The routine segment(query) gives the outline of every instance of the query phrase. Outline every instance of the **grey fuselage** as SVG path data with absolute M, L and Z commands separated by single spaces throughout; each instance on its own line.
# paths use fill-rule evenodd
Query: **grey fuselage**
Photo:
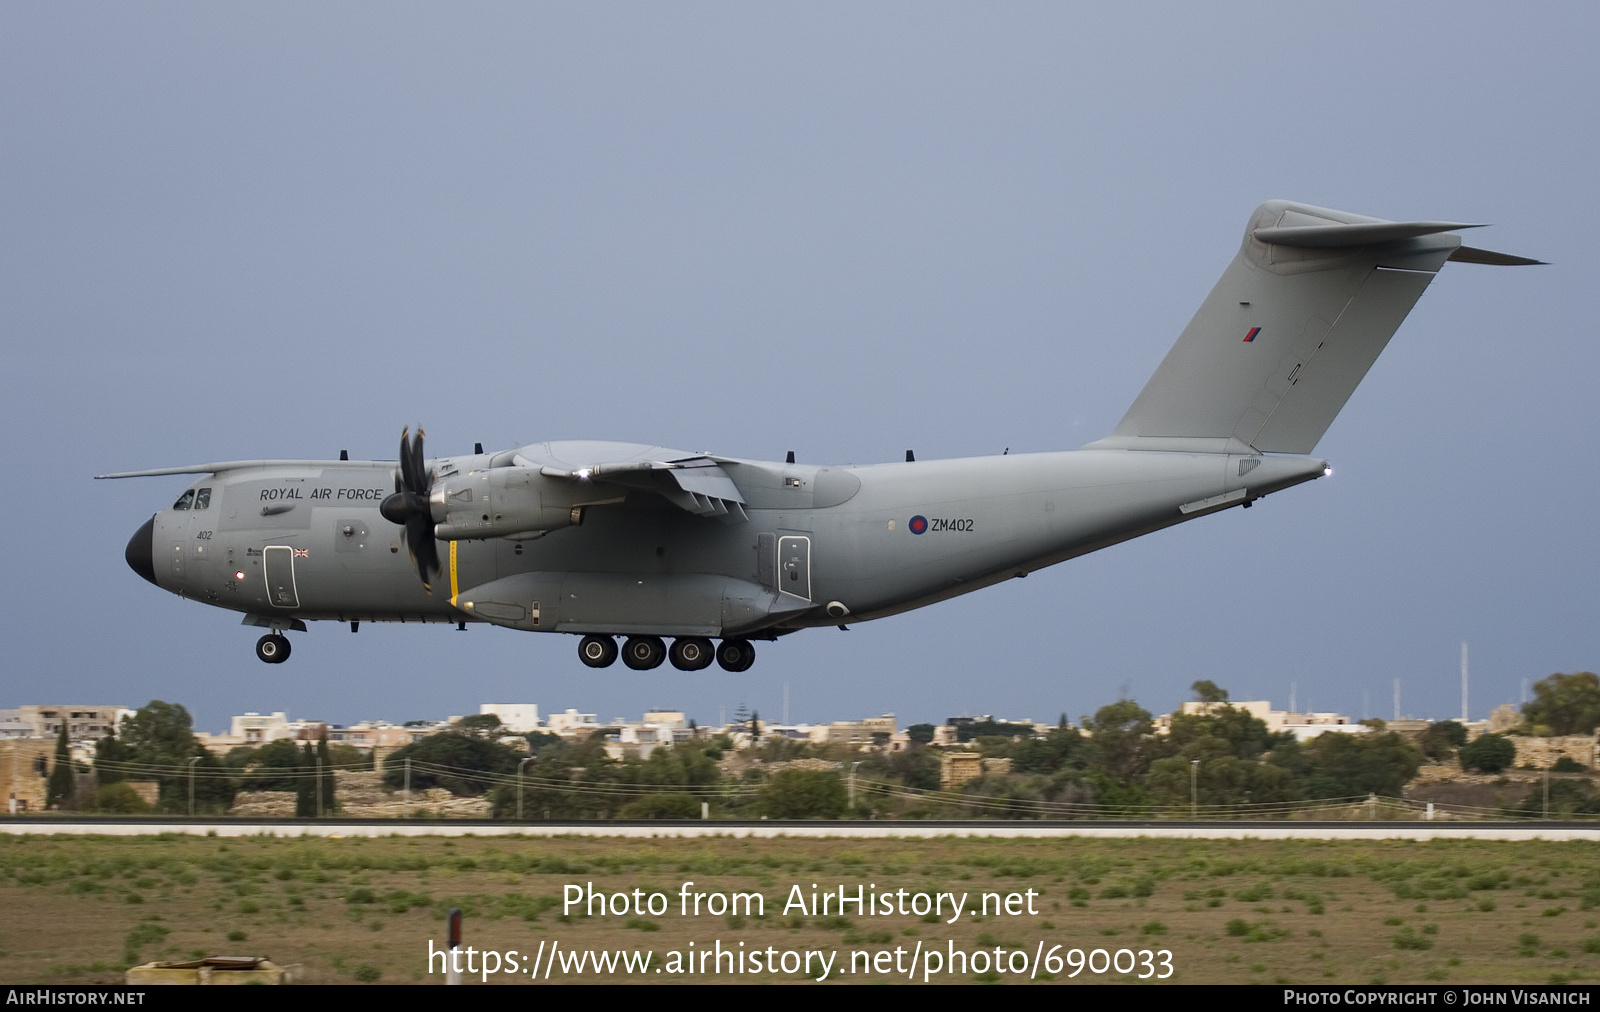
M 709 656 L 703 638 L 723 637 L 728 670 L 744 670 L 753 655 L 734 641 L 884 617 L 958 595 L 1319 477 L 1327 465 L 1309 455 L 1434 276 L 1448 262 L 1529 266 L 1540 261 L 1462 245 L 1456 231 L 1477 226 L 1443 221 L 1393 221 L 1274 199 L 1255 209 L 1231 263 L 1110 435 L 1078 451 L 824 468 L 697 455 L 646 445 L 578 441 L 535 444 L 500 453 L 422 461 L 421 438 L 402 437 L 403 468 L 388 462 L 253 461 L 125 473 L 103 477 L 204 474 L 176 505 L 155 515 L 128 545 L 128 561 L 141 575 L 176 594 L 246 613 L 245 623 L 282 630 L 309 620 L 487 622 L 516 629 L 636 637 L 625 660 L 640 667 L 661 663 L 656 637 L 676 636 L 674 663 L 689 670 Z M 616 646 L 585 641 L 585 663 L 609 664 Z M 282 660 L 287 640 L 257 648 L 263 660 Z
M 517 540 L 499 537 L 440 543 L 443 570 L 428 591 L 419 580 L 398 526 L 381 518 L 377 506 L 394 487 L 393 462 L 269 462 L 224 465 L 189 488 L 210 490 L 206 509 L 163 509 L 129 543 L 129 562 L 157 585 L 183 597 L 246 613 L 248 624 L 286 628 L 306 620 L 433 622 L 484 621 L 526 630 L 580 633 L 769 637 L 796 630 L 880 618 L 959 595 L 1320 476 L 1326 462 L 1305 456 L 1092 449 L 833 468 L 717 458 L 744 498 L 745 518 L 734 522 L 691 514 L 646 491 L 629 492 L 622 501 L 586 507 L 580 524 Z M 530 445 L 514 451 L 521 459 L 572 468 L 590 460 L 677 459 L 688 454 L 643 445 L 570 441 Z M 434 473 L 485 470 L 507 455 L 488 454 L 429 461 Z

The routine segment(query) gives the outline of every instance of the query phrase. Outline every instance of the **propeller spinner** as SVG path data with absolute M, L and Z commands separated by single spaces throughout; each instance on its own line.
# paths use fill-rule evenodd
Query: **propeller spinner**
M 380 506 L 381 516 L 393 523 L 403 526 L 406 544 L 424 587 L 431 595 L 431 580 L 440 568 L 434 532 L 434 522 L 428 501 L 431 490 L 431 475 L 425 468 L 423 450 L 424 432 L 420 427 L 414 440 L 410 438 L 408 426 L 402 433 L 395 493 L 386 498 Z

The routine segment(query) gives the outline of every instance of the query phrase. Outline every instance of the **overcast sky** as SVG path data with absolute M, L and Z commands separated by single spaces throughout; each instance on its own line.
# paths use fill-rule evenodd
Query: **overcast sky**
M 1177 705 L 1199 677 L 1275 703 L 1389 716 L 1397 676 L 1407 714 L 1458 715 L 1460 642 L 1471 643 L 1473 718 L 1518 697 L 1521 680 L 1600 666 L 1594 316 L 1597 9 L 1581 4 L 849 4 L 22 4 L 0 5 L 0 318 L 4 346 L 3 457 L 9 482 L 0 704 L 184 702 L 205 731 L 248 709 L 342 722 L 447 716 L 494 700 L 628 717 L 661 705 L 710 722 L 741 704 L 799 721 L 895 713 L 906 723 L 968 712 L 1074 720 L 1126 692 L 1157 713 Z M 1318 447 L 1335 476 L 915 613 L 761 645 L 750 673 L 583 669 L 570 638 L 483 628 L 313 625 L 284 666 L 261 665 L 236 614 L 181 600 L 142 581 L 122 561 L 129 534 L 184 486 L 185 477 L 94 483 L 94 473 L 253 457 L 393 457 L 402 424 L 426 424 L 431 454 L 557 438 L 614 438 L 741 456 L 842 464 L 1074 448 L 1109 433 L 1235 251 L 1250 210 L 1275 196 L 1387 218 L 1491 222 L 1470 243 L 1553 262 L 1545 268 L 1446 267 Z

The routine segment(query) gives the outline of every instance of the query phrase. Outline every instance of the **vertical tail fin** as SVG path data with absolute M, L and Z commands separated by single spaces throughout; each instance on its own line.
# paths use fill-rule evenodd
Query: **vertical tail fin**
M 1538 263 L 1463 247 L 1454 230 L 1478 226 L 1447 222 L 1394 222 L 1279 200 L 1260 205 L 1250 219 L 1241 249 L 1112 434 L 1089 447 L 1203 450 L 1207 451 L 1310 453 L 1436 273 L 1450 258 L 1480 263 Z

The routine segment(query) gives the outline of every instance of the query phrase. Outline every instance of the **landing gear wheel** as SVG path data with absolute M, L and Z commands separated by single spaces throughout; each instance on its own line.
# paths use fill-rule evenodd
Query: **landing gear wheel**
M 740 639 L 722 640 L 716 652 L 716 659 L 722 668 L 731 672 L 744 672 L 752 666 L 755 656 L 753 647 L 748 640 Z
M 584 664 L 592 668 L 602 668 L 610 666 L 618 658 L 618 648 L 613 637 L 589 635 L 584 637 L 578 647 L 580 658 Z
M 714 656 L 714 648 L 709 639 L 698 637 L 680 637 L 675 639 L 669 653 L 669 658 L 675 668 L 687 671 L 699 670 L 707 667 L 712 663 Z
M 290 642 L 282 635 L 275 633 L 261 636 L 255 647 L 258 658 L 264 662 L 276 664 L 287 660 L 291 652 Z
M 622 650 L 623 661 L 627 667 L 637 670 L 648 670 L 659 666 L 665 658 L 666 652 L 665 645 L 661 638 L 653 636 L 632 636 L 627 639 Z

